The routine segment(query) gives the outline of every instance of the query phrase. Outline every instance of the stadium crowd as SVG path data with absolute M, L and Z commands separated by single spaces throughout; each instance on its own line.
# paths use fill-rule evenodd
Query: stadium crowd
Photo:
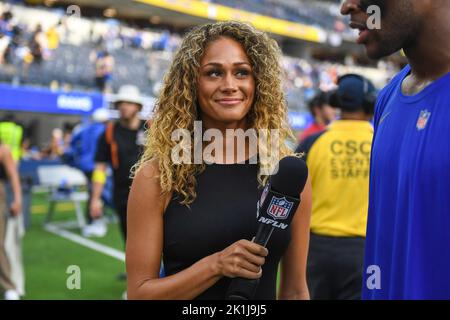
M 64 16 L 60 12 L 47 9 L 30 9 L 15 6 L 12 10 L 7 7 L 1 8 L 0 29 L 0 81 L 7 82 L 47 86 L 53 88 L 77 89 L 85 91 L 97 90 L 106 93 L 115 92 L 123 84 L 135 84 L 145 95 L 156 96 L 173 55 L 181 42 L 181 35 L 164 30 L 145 30 L 133 28 L 117 20 L 109 19 L 81 19 Z M 331 89 L 336 80 L 336 75 L 348 72 L 349 65 L 353 64 L 353 69 L 358 68 L 351 60 L 344 64 L 283 56 L 283 63 L 285 70 L 285 88 L 290 110 L 306 110 L 307 102 L 317 89 L 326 90 Z M 378 68 L 363 68 L 364 73 L 373 74 L 379 81 L 378 86 L 384 85 L 396 70 L 392 65 L 381 63 Z M 91 63 L 85 63 L 87 58 Z

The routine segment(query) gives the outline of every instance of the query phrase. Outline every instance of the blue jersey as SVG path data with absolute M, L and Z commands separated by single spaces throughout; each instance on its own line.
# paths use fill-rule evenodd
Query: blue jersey
M 97 148 L 98 141 L 100 137 L 105 131 L 105 124 L 101 123 L 94 122 L 87 125 L 81 128 L 76 132 L 74 134 L 71 140 L 70 145 L 71 147 L 69 152 L 72 159 L 70 165 L 71 165 L 87 173 L 92 173 L 95 168 L 95 156 Z
M 450 73 L 434 82 L 418 94 L 411 96 L 402 95 L 401 85 L 406 76 L 410 73 L 410 67 L 406 66 L 379 95 L 375 115 L 375 130 L 371 163 L 369 211 L 366 242 L 365 267 L 363 286 L 363 299 L 450 299 Z

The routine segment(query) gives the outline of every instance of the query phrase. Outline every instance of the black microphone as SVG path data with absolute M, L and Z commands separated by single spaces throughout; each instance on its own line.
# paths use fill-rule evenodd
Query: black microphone
M 277 167 L 278 171 L 270 177 L 269 181 L 265 187 L 258 203 L 258 229 L 255 237 L 253 241 L 265 247 L 275 229 L 284 230 L 289 226 L 300 202 L 300 195 L 303 190 L 307 180 L 308 174 L 308 170 L 305 162 L 299 158 L 293 156 L 289 156 L 281 159 Z M 254 280 L 241 278 L 234 278 L 229 287 L 226 296 L 227 300 L 251 300 L 254 296 L 259 283 L 259 279 Z

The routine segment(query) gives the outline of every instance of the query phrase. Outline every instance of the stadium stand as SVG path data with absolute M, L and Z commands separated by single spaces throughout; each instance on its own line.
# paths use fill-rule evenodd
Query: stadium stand
M 325 1 L 287 0 L 215 0 L 211 2 L 223 5 L 278 18 L 281 19 L 301 23 L 339 32 L 351 34 L 352 32 L 344 22 L 339 13 L 339 1 Z
M 0 56 L 0 81 L 4 82 L 88 91 L 97 91 L 95 80 L 95 55 L 100 50 L 107 50 L 113 57 L 115 62 L 112 77 L 112 88 L 115 92 L 122 84 L 129 83 L 138 86 L 143 93 L 150 96 L 156 95 L 173 54 L 182 39 L 180 35 L 170 33 L 166 30 L 142 30 L 131 28 L 119 20 L 86 18 L 64 18 L 60 11 L 40 8 L 32 8 L 14 5 L 9 18 L 3 14 L 1 20 Z M 329 90 L 333 87 L 337 74 L 348 71 L 349 67 L 342 64 L 321 62 L 285 56 L 282 61 L 286 71 L 285 87 L 290 110 L 305 110 L 307 100 L 313 96 L 315 89 Z M 290 1 L 254 0 L 232 1 L 215 0 L 214 2 L 275 16 L 284 19 L 316 25 L 322 23 L 321 27 L 334 28 L 333 17 L 337 18 L 339 3 L 326 1 L 307 2 L 302 0 Z M 33 60 L 30 44 L 30 40 L 35 35 L 34 31 L 38 25 L 42 25 L 42 33 L 47 39 L 41 43 L 43 54 L 43 59 L 40 64 Z M 371 74 L 383 85 L 390 75 L 385 69 L 365 68 L 363 72 Z M 56 30 L 58 42 L 53 48 L 49 47 L 51 29 Z M 324 21 L 331 21 L 328 26 L 323 25 Z M 5 8 L 0 7 L 0 12 L 6 13 Z

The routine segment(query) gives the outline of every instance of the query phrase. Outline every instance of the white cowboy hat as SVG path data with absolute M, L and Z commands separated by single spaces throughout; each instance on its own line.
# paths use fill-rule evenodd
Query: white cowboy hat
M 92 117 L 93 121 L 98 122 L 106 122 L 110 120 L 110 114 L 107 108 L 98 108 L 93 112 Z
M 114 100 L 114 104 L 117 105 L 117 103 L 122 102 L 128 102 L 137 104 L 141 106 L 142 107 L 144 103 L 142 97 L 141 97 L 139 88 L 133 85 L 125 85 L 121 86 Z

